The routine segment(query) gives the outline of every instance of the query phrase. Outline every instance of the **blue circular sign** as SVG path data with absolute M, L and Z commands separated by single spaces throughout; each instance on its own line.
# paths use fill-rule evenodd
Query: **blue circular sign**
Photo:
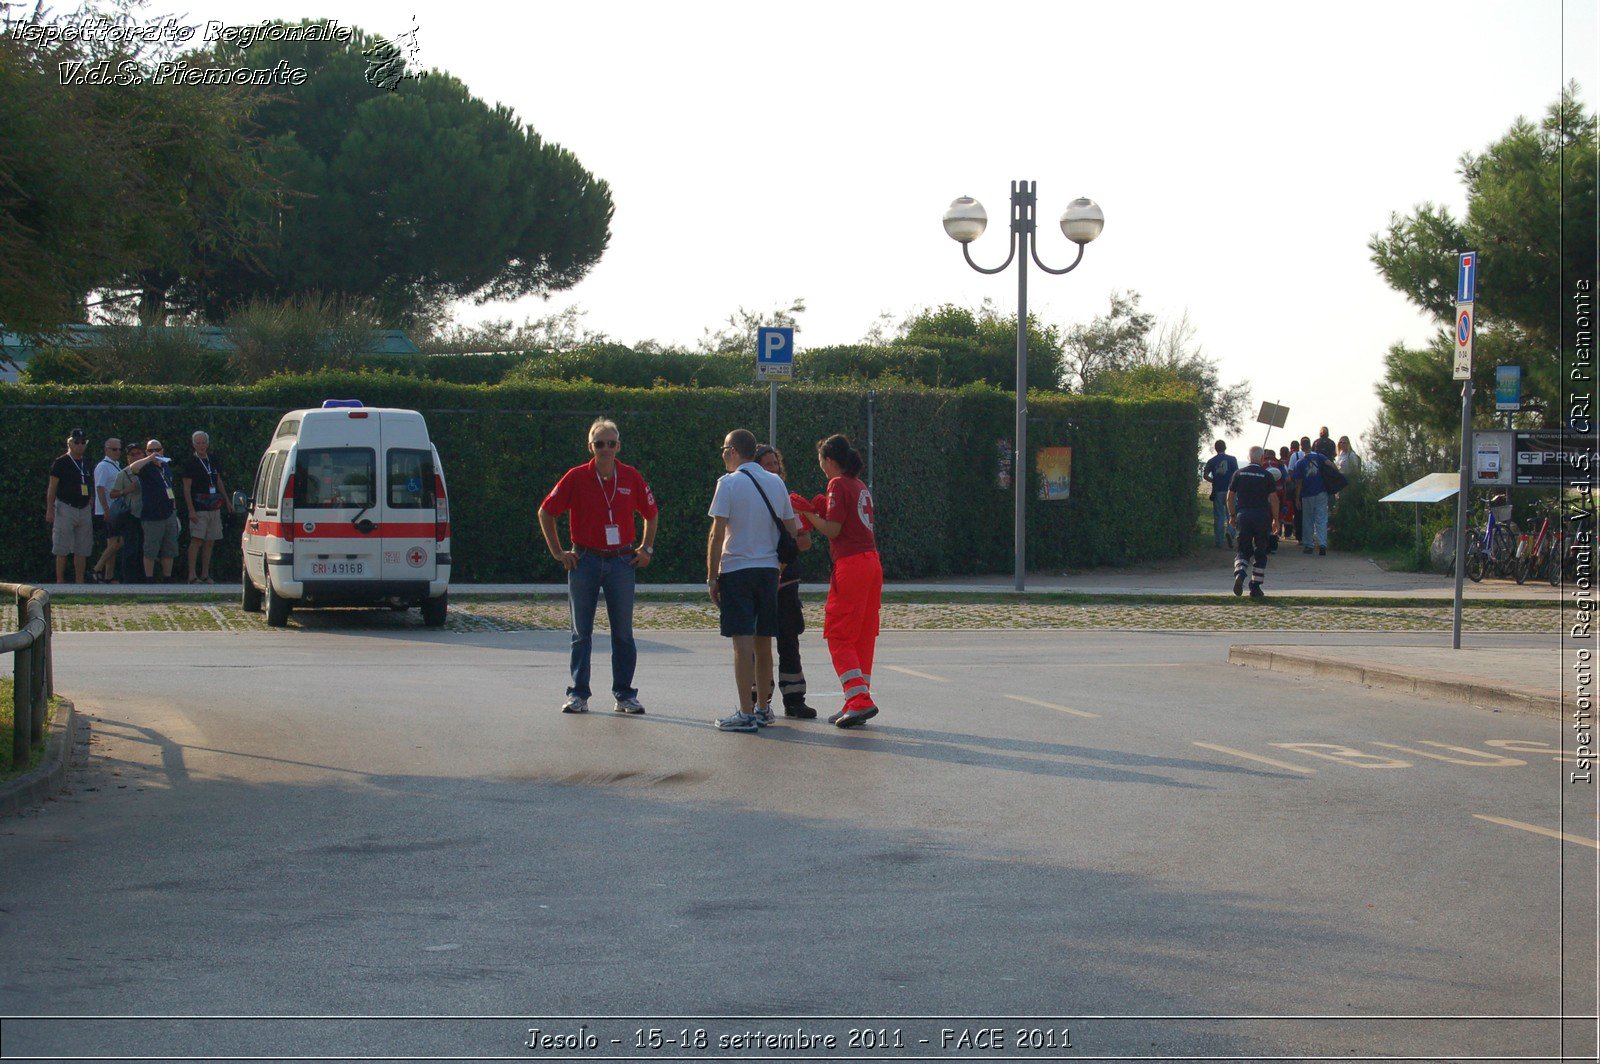
M 1458 316 L 1457 333 L 1458 345 L 1465 346 L 1470 342 L 1472 334 L 1471 312 L 1463 309 Z

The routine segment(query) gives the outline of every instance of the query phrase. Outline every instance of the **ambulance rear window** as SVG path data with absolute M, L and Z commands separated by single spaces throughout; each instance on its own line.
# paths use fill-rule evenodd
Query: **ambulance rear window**
M 271 452 L 269 466 L 266 473 L 266 488 L 263 497 L 265 501 L 265 508 L 269 510 L 276 510 L 279 506 L 281 500 L 282 484 L 282 473 L 287 460 L 288 452 L 284 451 Z
M 365 507 L 374 505 L 375 468 L 375 453 L 369 448 L 339 447 L 319 449 L 303 449 L 299 451 L 295 505 L 297 509 Z
M 392 508 L 432 509 L 435 504 L 434 477 L 431 451 L 393 448 L 387 452 L 387 477 L 388 505 Z

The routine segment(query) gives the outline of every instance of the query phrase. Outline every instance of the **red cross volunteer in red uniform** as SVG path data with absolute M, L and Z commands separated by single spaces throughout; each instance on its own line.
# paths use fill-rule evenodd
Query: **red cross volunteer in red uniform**
M 598 418 L 589 429 L 590 461 L 568 470 L 542 502 L 537 513 L 540 528 L 550 553 L 567 570 L 571 611 L 570 681 L 563 713 L 582 713 L 588 710 L 593 624 L 600 593 L 605 593 L 611 635 L 614 708 L 617 713 L 641 714 L 645 711 L 633 682 L 636 660 L 632 623 L 636 570 L 647 567 L 652 559 L 659 512 L 648 483 L 636 468 L 617 461 L 621 437 L 614 421 Z M 572 548 L 562 549 L 555 520 L 561 513 L 568 513 Z M 636 547 L 636 514 L 643 519 L 643 532 Z
M 843 710 L 828 719 L 840 728 L 857 727 L 878 713 L 870 688 L 875 646 L 880 627 L 882 572 L 873 529 L 874 507 L 870 490 L 857 478 L 864 464 L 845 436 L 836 434 L 818 443 L 818 464 L 829 480 L 825 512 L 807 514 L 809 520 L 830 542 L 833 570 L 825 612 L 824 637 L 846 698 Z

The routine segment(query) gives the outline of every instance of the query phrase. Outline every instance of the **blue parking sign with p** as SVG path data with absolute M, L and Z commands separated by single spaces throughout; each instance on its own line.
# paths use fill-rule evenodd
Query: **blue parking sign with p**
M 758 375 L 761 379 L 791 376 L 794 356 L 794 329 L 790 327 L 764 327 L 757 330 L 757 365 Z

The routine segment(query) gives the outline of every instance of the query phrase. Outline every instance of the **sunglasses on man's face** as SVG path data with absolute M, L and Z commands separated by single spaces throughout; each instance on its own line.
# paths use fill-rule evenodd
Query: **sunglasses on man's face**
M 619 440 L 599 439 L 592 441 L 592 446 L 596 448 L 615 448 L 619 446 Z

